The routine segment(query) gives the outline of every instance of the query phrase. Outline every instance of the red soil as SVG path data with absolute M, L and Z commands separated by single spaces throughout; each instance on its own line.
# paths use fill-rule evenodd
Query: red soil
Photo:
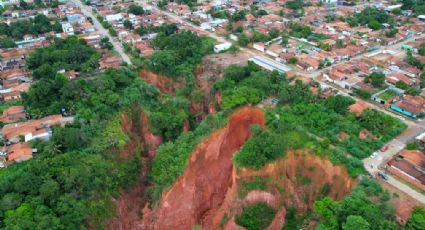
M 204 229 L 210 229 L 217 225 L 212 223 L 216 212 L 224 201 L 226 192 L 233 182 L 232 173 L 233 169 L 232 156 L 243 144 L 251 135 L 249 129 L 252 124 L 257 124 L 264 125 L 264 114 L 259 108 L 246 107 L 237 111 L 230 117 L 229 122 L 225 127 L 216 131 L 200 144 L 192 154 L 190 158 L 188 166 L 186 170 L 169 191 L 164 193 L 162 199 L 151 215 L 144 215 L 144 228 L 149 229 L 191 229 L 192 226 L 198 225 L 202 225 Z
M 165 93 L 170 95 L 174 95 L 174 89 L 180 89 L 183 87 L 183 83 L 181 82 L 174 81 L 174 80 L 168 77 L 158 74 L 152 72 L 147 70 L 141 70 L 139 73 L 140 77 L 149 83 L 156 86 L 160 91 L 160 92 Z
M 287 207 L 296 207 L 298 211 L 303 212 L 312 208 L 314 202 L 320 194 L 320 189 L 328 183 L 330 189 L 328 195 L 335 199 L 341 199 L 349 193 L 355 185 L 356 181 L 350 178 L 346 170 L 343 166 L 334 166 L 329 160 L 311 154 L 304 151 L 289 151 L 284 158 L 273 163 L 268 164 L 260 170 L 256 171 L 245 169 L 238 169 L 238 180 L 243 181 L 256 176 L 264 178 L 264 181 L 270 180 L 274 182 L 274 186 L 268 191 L 276 196 L 276 199 L 280 201 L 280 205 Z M 301 178 L 305 178 L 308 182 L 302 182 Z M 264 200 L 260 196 L 259 200 Z
M 261 109 L 245 106 L 230 116 L 229 122 L 224 128 L 217 130 L 196 147 L 190 158 L 185 172 L 178 179 L 168 192 L 164 192 L 161 200 L 154 209 L 150 210 L 144 200 L 140 200 L 144 193 L 144 188 L 135 188 L 122 196 L 116 203 L 119 211 L 118 223 L 111 224 L 112 229 L 171 229 L 175 230 L 184 229 L 190 229 L 196 225 L 200 225 L 204 229 L 243 229 L 235 224 L 234 217 L 247 205 L 262 201 L 277 209 L 278 213 L 268 228 L 272 230 L 281 229 L 284 223 L 287 207 L 295 207 L 300 212 L 304 212 L 312 208 L 314 202 L 320 194 L 320 190 L 325 184 L 329 184 L 329 196 L 335 199 L 341 199 L 351 191 L 356 182 L 350 178 L 344 167 L 332 165 L 326 158 L 322 158 L 303 151 L 289 151 L 285 158 L 269 164 L 257 171 L 246 169 L 238 169 L 233 167 L 232 157 L 251 135 L 249 129 L 253 123 L 264 126 L 264 114 Z M 242 181 L 248 181 L 255 177 L 261 177 L 265 181 L 273 181 L 273 186 L 268 185 L 267 191 L 252 191 L 244 197 L 240 197 L 239 188 Z M 303 183 L 299 182 L 300 177 L 309 179 L 310 183 Z M 224 215 L 228 216 L 229 220 L 223 225 Z M 145 124 L 146 116 L 142 116 Z M 140 214 L 143 219 L 139 219 Z
M 120 230 L 135 229 L 140 223 L 140 217 L 142 213 L 142 209 L 146 202 L 147 201 L 144 195 L 146 188 L 144 181 L 147 175 L 148 168 L 146 162 L 153 158 L 157 148 L 162 142 L 162 138 L 151 133 L 148 128 L 148 123 L 147 116 L 143 113 L 140 114 L 140 124 L 139 130 L 135 130 L 135 121 L 129 118 L 129 116 L 123 113 L 121 116 L 121 126 L 123 131 L 132 137 L 130 141 L 126 143 L 120 155 L 123 158 L 127 158 L 133 155 L 137 149 L 141 149 L 142 144 L 146 151 L 147 155 L 142 156 L 142 165 L 138 183 L 120 194 L 120 197 L 112 200 L 116 208 L 117 212 L 116 217 L 110 220 L 107 228 L 113 230 Z
M 157 147 L 163 142 L 162 137 L 160 136 L 155 135 L 151 132 L 150 131 L 148 127 L 148 118 L 145 113 L 141 113 L 142 124 L 140 128 L 140 131 L 142 135 L 143 142 L 145 149 L 147 152 L 150 159 L 151 159 L 155 156 Z

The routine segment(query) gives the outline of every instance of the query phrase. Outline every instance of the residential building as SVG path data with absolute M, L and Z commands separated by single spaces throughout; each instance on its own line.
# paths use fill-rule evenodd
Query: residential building
M 395 157 L 388 162 L 387 170 L 392 174 L 403 179 L 408 182 L 425 191 L 425 155 L 422 151 L 416 150 L 403 150 Z

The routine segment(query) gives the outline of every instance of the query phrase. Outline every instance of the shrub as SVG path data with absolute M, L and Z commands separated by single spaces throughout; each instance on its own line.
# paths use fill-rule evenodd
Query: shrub
M 262 168 L 266 163 L 273 161 L 283 156 L 285 148 L 285 141 L 282 136 L 271 131 L 266 129 L 262 129 L 257 127 L 252 129 L 253 133 L 252 137 L 244 144 L 240 151 L 234 154 L 233 160 L 237 167 L 247 167 L 251 168 L 258 169 Z
M 244 227 L 248 230 L 258 230 L 263 229 L 269 225 L 273 219 L 276 213 L 276 210 L 266 204 L 267 203 L 260 202 L 253 205 L 244 208 L 242 214 L 238 216 L 237 216 L 235 220 L 237 224 Z

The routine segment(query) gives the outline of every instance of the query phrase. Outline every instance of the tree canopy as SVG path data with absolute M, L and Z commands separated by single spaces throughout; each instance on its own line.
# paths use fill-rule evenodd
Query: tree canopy
M 180 78 L 182 76 L 190 75 L 197 64 L 199 64 L 203 56 L 211 52 L 212 52 L 213 44 L 209 38 L 196 36 L 196 34 L 190 31 L 183 31 L 178 33 L 172 34 L 159 33 L 152 42 L 155 48 L 160 49 L 154 52 L 146 61 L 146 67 L 152 71 L 163 74 L 171 78 L 176 79 Z
M 335 201 L 328 197 L 322 199 L 315 202 L 313 211 L 321 217 L 321 221 L 319 229 L 340 229 L 349 230 L 360 229 L 364 230 L 393 229 L 398 229 L 395 221 L 394 208 L 388 201 L 389 192 L 383 190 L 379 183 L 377 181 L 368 179 L 362 179 L 357 187 L 354 188 L 350 195 L 346 196 L 342 201 Z
M 98 61 L 102 55 L 96 52 L 95 48 L 88 46 L 84 40 L 82 40 L 75 36 L 70 36 L 65 39 L 56 39 L 54 44 L 50 46 L 42 48 L 39 48 L 32 52 L 26 62 L 27 69 L 31 70 L 35 79 L 51 79 L 55 77 L 57 71 L 62 69 L 69 70 L 75 70 L 79 72 L 87 72 L 93 70 L 98 67 Z
M 49 18 L 42 14 L 38 14 L 32 19 L 26 19 L 18 20 L 15 22 L 11 22 L 10 25 L 4 23 L 0 23 L 0 35 L 4 35 L 10 38 L 16 40 L 22 40 L 24 35 L 29 34 L 36 36 L 52 31 L 57 32 L 62 32 L 62 28 L 59 22 Z

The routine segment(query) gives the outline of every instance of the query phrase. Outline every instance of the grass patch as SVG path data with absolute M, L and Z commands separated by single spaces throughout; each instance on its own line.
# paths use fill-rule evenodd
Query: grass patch
M 378 99 L 379 98 L 386 101 L 391 99 L 392 98 L 398 94 L 393 90 L 387 90 L 382 93 L 378 95 Z

